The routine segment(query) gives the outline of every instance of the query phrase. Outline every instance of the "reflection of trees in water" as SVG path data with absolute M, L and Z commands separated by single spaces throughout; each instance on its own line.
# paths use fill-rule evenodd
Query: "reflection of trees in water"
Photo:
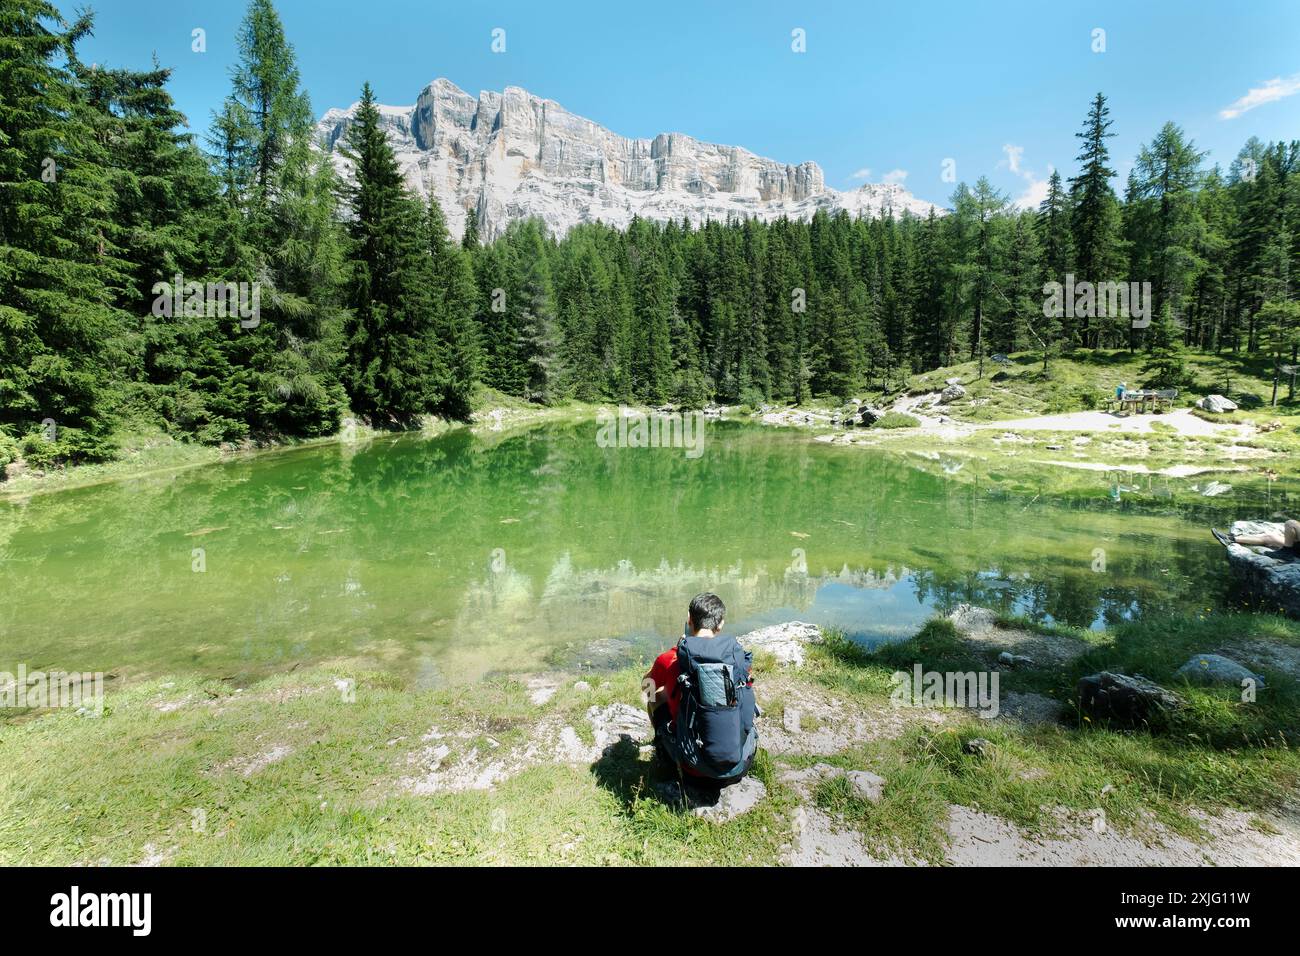
M 1227 586 L 1217 571 L 1215 550 L 1181 538 L 1168 538 L 1151 550 L 1110 549 L 1104 571 L 1093 571 L 1093 564 L 1082 558 L 1044 557 L 1022 560 L 1002 558 L 999 564 L 982 572 L 948 571 L 936 566 L 915 574 L 916 593 L 920 601 L 931 599 L 945 613 L 961 602 L 984 605 L 1005 613 L 1087 627 L 1099 620 L 1104 624 L 1115 624 L 1143 613 L 1176 611 L 1199 605 L 1209 607 L 1224 600 Z M 1167 584 L 1165 589 L 1152 588 L 1153 579 Z
M 942 459 L 921 469 L 909 461 L 808 443 L 804 435 L 710 424 L 703 458 L 688 460 L 681 449 L 597 449 L 594 424 L 483 438 L 461 429 L 429 441 L 406 436 L 304 450 L 48 496 L 0 511 L 0 592 L 22 596 L 0 610 L 4 633 L 19 636 L 18 650 L 101 647 L 112 657 L 189 663 L 200 644 L 206 657 L 336 653 L 364 640 L 452 640 L 465 629 L 491 641 L 494 632 L 533 637 L 653 629 L 676 633 L 688 598 L 699 589 L 718 590 L 739 618 L 782 606 L 806 610 L 820 585 L 833 581 L 859 587 L 886 586 L 913 572 L 917 596 L 947 607 L 964 600 L 1085 625 L 1147 608 L 1196 604 L 1220 571 L 1221 553 L 1174 522 L 1222 512 L 1225 502 L 1165 503 L 1156 512 L 1130 498 L 1033 498 L 1037 491 L 1007 493 L 971 465 L 948 478 Z M 189 571 L 193 547 L 207 550 L 207 574 Z M 1107 573 L 1091 572 L 1090 550 L 1107 548 Z M 504 573 L 490 570 L 494 548 L 505 554 Z
M 765 565 L 700 566 L 662 561 L 655 567 L 639 568 L 626 559 L 604 568 L 575 568 L 570 552 L 561 553 L 546 575 L 539 597 L 534 601 L 534 581 L 506 560 L 506 551 L 494 552 L 487 573 L 467 586 L 456 621 L 457 635 L 555 634 L 570 640 L 588 640 L 606 636 L 654 631 L 670 636 L 680 627 L 689 597 L 706 589 L 720 594 L 736 616 L 751 616 L 782 606 L 804 611 L 811 607 L 819 588 L 835 583 L 861 588 L 889 589 L 908 573 L 906 569 L 877 571 L 844 567 L 837 571 L 810 575 L 800 554 L 786 568 L 774 570 Z

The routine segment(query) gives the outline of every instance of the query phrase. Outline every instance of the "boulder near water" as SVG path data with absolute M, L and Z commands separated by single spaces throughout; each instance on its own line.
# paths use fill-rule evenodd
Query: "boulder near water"
M 1180 708 L 1184 703 L 1179 696 L 1140 676 L 1132 676 L 1104 671 L 1080 679 L 1076 688 L 1078 705 L 1082 714 L 1095 721 L 1105 721 L 1127 726 L 1136 726 Z
M 1293 618 L 1300 618 L 1300 562 L 1287 552 L 1256 548 L 1233 544 L 1227 548 L 1230 571 L 1235 582 L 1260 610 L 1279 611 Z M 1264 533 L 1282 534 L 1282 524 L 1271 522 L 1239 521 L 1231 525 L 1234 536 Z
M 821 643 L 821 629 L 817 625 L 797 621 L 784 623 L 758 629 L 738 637 L 739 643 L 750 652 L 771 652 L 779 664 L 793 664 L 797 667 L 802 666 L 804 659 L 804 645 L 811 643 Z
M 1244 681 L 1253 681 L 1256 687 L 1262 687 L 1264 683 L 1262 675 L 1256 674 L 1232 659 L 1216 654 L 1197 654 L 1190 659 L 1176 671 L 1176 675 L 1192 683 L 1241 687 Z

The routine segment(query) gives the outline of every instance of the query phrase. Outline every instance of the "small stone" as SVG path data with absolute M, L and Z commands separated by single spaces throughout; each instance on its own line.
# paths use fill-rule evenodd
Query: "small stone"
M 996 627 L 997 613 L 991 609 L 963 603 L 957 606 L 948 616 L 956 628 L 960 631 L 975 634 L 985 633 Z
M 858 796 L 868 800 L 873 803 L 878 803 L 883 795 L 883 789 L 886 782 L 884 778 L 868 771 L 849 771 L 846 775 L 854 791 Z
M 738 782 L 722 788 L 718 793 L 716 802 L 695 806 L 692 812 L 698 817 L 712 823 L 721 823 L 726 822 L 751 810 L 766 796 L 766 788 L 762 782 L 753 777 L 747 776 Z
M 554 696 L 558 689 L 558 685 L 552 681 L 540 678 L 531 678 L 527 682 L 529 701 L 536 706 L 541 706 L 545 704 Z
M 988 740 L 984 738 L 973 738 L 963 743 L 963 752 L 966 754 L 983 758 L 991 756 L 993 747 L 992 743 Z
M 790 709 L 786 709 L 783 715 L 783 726 L 787 733 L 796 734 L 801 733 L 801 715 L 798 710 Z
M 608 705 L 604 709 L 594 706 L 588 709 L 586 716 L 592 727 L 596 747 L 602 750 L 624 738 L 637 745 L 651 743 L 653 739 L 653 729 L 646 712 L 628 704 L 620 702 Z
M 796 836 L 800 835 L 806 830 L 808 821 L 807 810 L 802 806 L 797 807 L 792 816 L 792 831 Z
M 572 688 L 577 692 L 585 693 L 591 691 L 591 685 L 585 681 L 576 681 Z

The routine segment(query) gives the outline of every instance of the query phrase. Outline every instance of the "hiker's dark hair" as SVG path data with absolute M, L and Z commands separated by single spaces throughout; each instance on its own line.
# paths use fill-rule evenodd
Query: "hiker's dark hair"
M 716 631 L 725 618 L 726 609 L 722 600 L 716 594 L 705 592 L 695 596 L 690 603 L 688 613 L 695 630 L 705 628 Z

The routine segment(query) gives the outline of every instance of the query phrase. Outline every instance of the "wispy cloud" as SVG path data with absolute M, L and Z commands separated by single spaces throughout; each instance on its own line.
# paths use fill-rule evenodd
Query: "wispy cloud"
M 1013 200 L 1013 205 L 1019 209 L 1037 208 L 1046 197 L 1048 188 L 1048 179 L 1038 177 L 1033 170 L 1025 168 L 1022 164 L 1024 149 L 1023 145 L 1005 144 L 1002 149 L 1007 158 L 999 162 L 998 166 L 1007 168 L 1010 172 L 1025 181 L 1025 187 L 1022 193 Z M 1053 168 L 1049 164 L 1048 169 L 1049 178 Z
M 1018 175 L 1021 173 L 1020 164 L 1024 151 L 1024 147 L 1010 144 L 1005 144 L 1002 149 L 1007 156 L 1006 162 L 1011 172 Z
M 1265 82 L 1262 86 L 1251 88 L 1248 93 L 1237 100 L 1228 107 L 1221 110 L 1219 114 L 1220 119 L 1227 120 L 1233 119 L 1250 110 L 1262 105 L 1282 99 L 1300 92 L 1300 72 L 1287 77 L 1275 77 Z
M 1047 197 L 1049 184 L 1047 179 L 1038 179 L 1030 177 L 1022 194 L 1013 200 L 1013 204 L 1019 209 L 1037 209 Z M 1049 166 L 1049 175 L 1052 170 Z
M 851 179 L 864 180 L 869 178 L 871 174 L 871 170 L 867 167 L 863 167 L 851 174 Z
M 886 173 L 882 178 L 882 182 L 886 184 L 902 184 L 907 178 L 909 174 L 907 170 L 897 168 Z

